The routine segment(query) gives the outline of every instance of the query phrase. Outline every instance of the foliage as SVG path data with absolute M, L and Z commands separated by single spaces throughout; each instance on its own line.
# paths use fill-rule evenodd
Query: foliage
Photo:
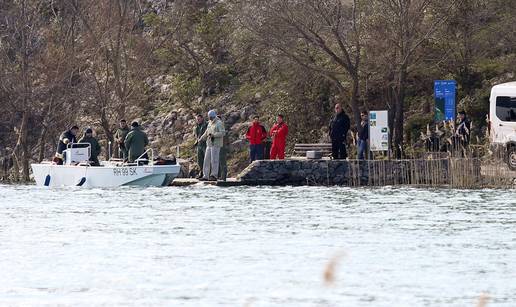
M 278 113 L 284 114 L 290 127 L 289 146 L 297 142 L 325 142 L 327 125 L 335 103 L 343 103 L 352 120 L 357 123 L 357 112 L 362 109 L 388 109 L 391 114 L 396 144 L 411 145 L 433 120 L 433 79 L 455 79 L 458 83 L 458 108 L 466 110 L 473 121 L 477 136 L 485 130 L 489 91 L 494 84 L 513 80 L 516 75 L 516 34 L 513 30 L 513 17 L 516 12 L 516 2 L 496 0 L 444 1 L 410 0 L 352 0 L 281 0 L 261 1 L 241 0 L 213 1 L 57 0 L 53 1 L 9 0 L 0 5 L 0 102 L 5 112 L 0 113 L 0 151 L 15 157 L 24 176 L 28 177 L 28 162 L 52 155 L 58 135 L 72 123 L 93 126 L 102 139 L 112 139 L 113 130 L 120 118 L 152 120 L 179 109 L 186 113 L 203 112 L 212 107 L 224 112 L 258 112 L 269 127 Z M 238 153 L 234 159 L 244 159 Z

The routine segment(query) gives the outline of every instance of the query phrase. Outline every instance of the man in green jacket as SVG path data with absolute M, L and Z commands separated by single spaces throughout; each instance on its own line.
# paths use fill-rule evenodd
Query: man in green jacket
M 89 129 L 86 129 L 84 134 L 82 138 L 77 142 L 82 143 L 89 143 L 90 145 L 90 158 L 91 166 L 100 166 L 99 162 L 98 157 L 101 151 L 101 148 L 96 138 L 94 137 L 93 136 L 93 132 L 91 128 L 87 128 Z
M 127 124 L 126 120 L 122 119 L 121 121 L 120 119 L 120 125 L 116 132 L 114 136 L 115 141 L 118 146 L 119 151 L 118 153 L 118 157 L 123 159 L 124 161 L 127 160 L 128 156 L 128 152 L 125 146 L 124 142 L 127 135 L 130 131 L 130 130 Z
M 219 169 L 219 160 L 220 150 L 223 145 L 223 141 L 225 133 L 225 129 L 222 121 L 218 118 L 215 110 L 210 110 L 208 113 L 209 120 L 208 126 L 205 132 L 198 141 L 206 141 L 207 145 L 203 167 L 203 176 L 201 180 L 217 181 Z
M 199 179 L 203 177 L 203 166 L 204 158 L 206 150 L 206 141 L 198 141 L 205 132 L 207 128 L 207 124 L 208 125 L 204 119 L 203 115 L 199 114 L 196 117 L 197 124 L 194 128 L 194 134 L 196 139 L 195 146 L 196 146 L 197 162 L 200 168 L 200 173 L 198 177 L 197 178 Z
M 124 145 L 128 152 L 128 161 L 133 162 L 137 159 L 142 155 L 143 155 L 145 151 L 145 147 L 150 143 L 147 136 L 140 128 L 138 122 L 133 122 L 131 125 L 131 131 L 127 135 L 125 139 Z

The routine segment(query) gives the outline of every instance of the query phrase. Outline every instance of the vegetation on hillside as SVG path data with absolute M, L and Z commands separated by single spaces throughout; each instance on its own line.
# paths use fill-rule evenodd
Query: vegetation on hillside
M 224 0 L 6 0 L 0 4 L 0 91 L 0 152 L 13 157 L 15 178 L 29 179 L 29 162 L 49 158 L 53 153 L 58 134 L 74 123 L 94 127 L 105 147 L 112 138 L 119 118 L 151 120 L 177 112 L 187 121 L 170 132 L 176 145 L 193 143 L 186 137 L 179 137 L 190 133 L 191 114 L 215 108 L 226 114 L 242 111 L 235 121 L 245 122 L 250 112 L 257 113 L 270 122 L 278 112 L 285 114 L 290 127 L 289 143 L 322 141 L 334 102 L 341 102 L 356 125 L 361 109 L 386 109 L 390 111 L 393 150 L 400 156 L 416 141 L 420 131 L 433 119 L 433 79 L 457 79 L 459 106 L 471 115 L 478 131 L 485 127 L 489 90 L 493 84 L 513 80 L 516 67 L 516 33 L 513 18 L 516 12 L 516 2 L 499 0 Z M 241 131 L 235 128 L 234 142 Z M 168 131 L 162 131 L 161 138 L 167 138 Z

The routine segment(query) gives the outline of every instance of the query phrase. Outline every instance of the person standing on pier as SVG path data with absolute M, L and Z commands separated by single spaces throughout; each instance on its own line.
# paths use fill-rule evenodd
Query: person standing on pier
M 262 160 L 264 155 L 264 148 L 263 143 L 267 137 L 267 132 L 264 126 L 260 124 L 258 116 L 254 116 L 252 125 L 248 129 L 246 135 L 247 140 L 249 140 L 250 144 L 250 161 L 252 162 L 256 160 Z
M 358 132 L 357 150 L 358 154 L 358 160 L 364 160 L 368 145 L 369 134 L 368 113 L 367 111 L 362 111 L 361 114 L 361 123 Z
M 205 132 L 207 128 L 208 124 L 205 120 L 202 114 L 198 114 L 196 117 L 197 124 L 194 128 L 194 135 L 196 139 L 195 145 L 196 149 L 196 155 L 198 166 L 199 164 L 200 172 L 196 179 L 199 179 L 203 177 L 203 170 L 204 160 L 206 149 L 206 141 L 198 141 Z
M 271 129 L 269 133 L 273 140 L 272 145 L 270 152 L 270 159 L 273 160 L 277 159 L 282 160 L 286 157 L 285 156 L 286 138 L 288 134 L 288 127 L 284 120 L 283 115 L 279 114 L 277 117 L 277 121 Z
M 332 159 L 347 159 L 346 140 L 347 136 L 350 126 L 350 119 L 345 113 L 341 105 L 342 104 L 335 104 L 335 115 L 330 122 L 329 131 L 329 135 L 331 140 L 332 146 Z
M 120 119 L 119 127 L 116 132 L 114 136 L 115 142 L 117 143 L 118 147 L 118 157 L 124 159 L 122 160 L 126 161 L 128 157 L 128 152 L 125 146 L 124 142 L 127 135 L 130 131 L 130 130 L 127 124 L 126 120 L 122 119 L 121 121 Z
M 208 112 L 209 122 L 207 128 L 205 132 L 198 141 L 206 141 L 207 145 L 205 156 L 203 164 L 203 177 L 199 180 L 217 181 L 219 171 L 219 167 L 220 151 L 223 145 L 225 130 L 224 126 L 222 122 L 217 116 L 216 110 L 211 110 Z

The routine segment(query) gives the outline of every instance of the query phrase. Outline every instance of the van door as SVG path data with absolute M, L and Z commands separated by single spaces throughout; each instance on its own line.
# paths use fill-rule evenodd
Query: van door
M 493 142 L 506 144 L 510 142 L 516 142 L 516 96 L 496 96 L 494 118 L 491 119 L 492 124 Z

